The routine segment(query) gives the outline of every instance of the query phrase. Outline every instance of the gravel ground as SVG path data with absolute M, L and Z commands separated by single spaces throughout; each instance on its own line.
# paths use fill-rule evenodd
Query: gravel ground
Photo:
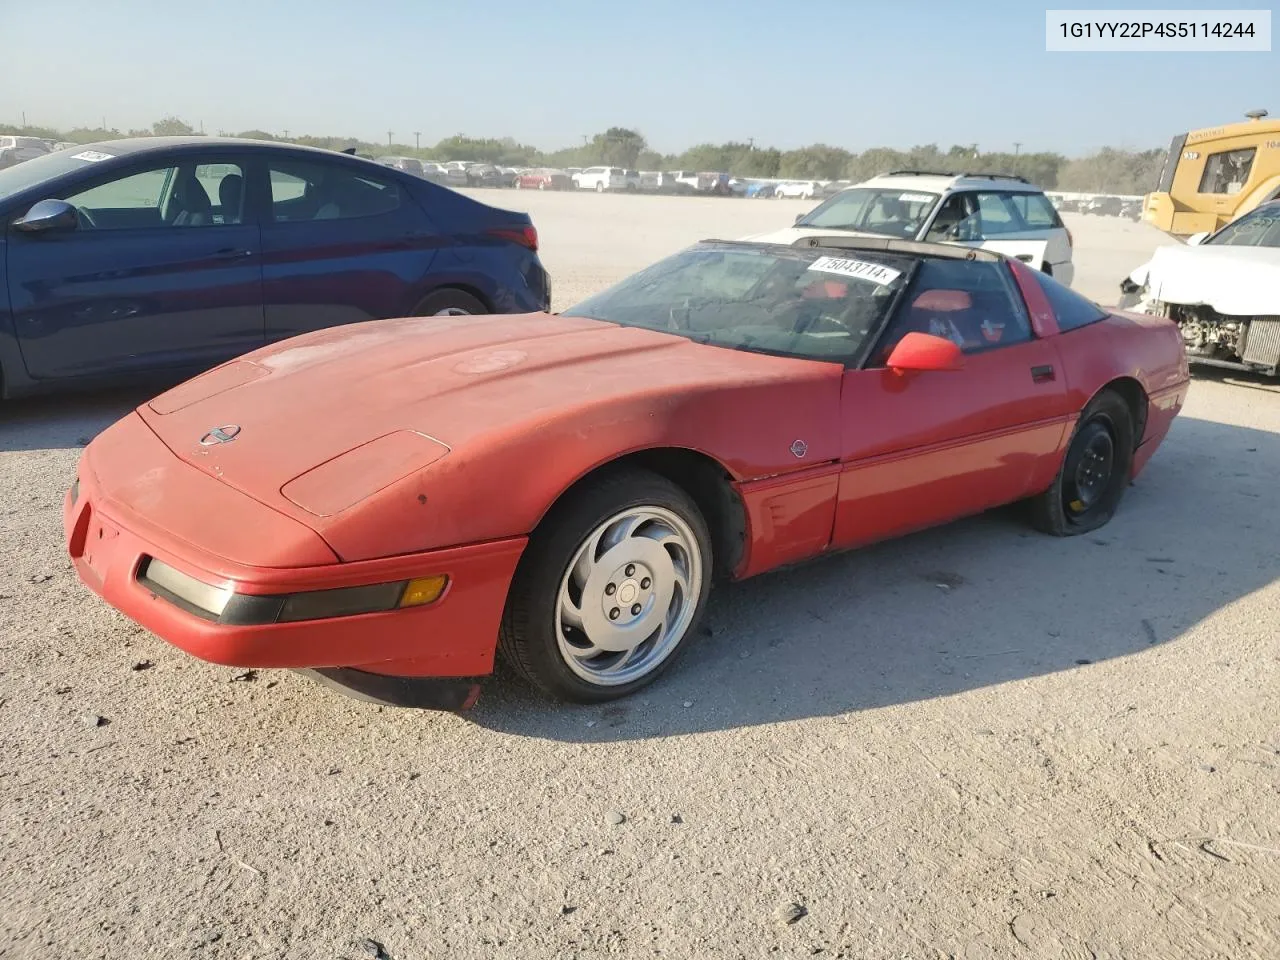
M 1280 469 L 1280 394 L 1266 380 L 1199 374 L 1183 415 L 1112 523 L 1094 536 L 1059 541 L 1030 533 L 1003 511 L 718 591 L 709 626 L 673 674 L 634 700 L 604 708 L 550 708 L 507 677 L 496 679 L 468 717 L 381 708 L 339 696 L 287 671 L 243 672 L 199 663 L 133 626 L 79 586 L 63 554 L 59 505 L 82 443 L 146 396 L 138 391 L 0 405 L 0 730 L 0 958 L 210 958 L 767 957 L 1274 957 L 1280 954 L 1280 756 L 1277 549 L 1280 515 L 1266 504 Z M 487 193 L 488 198 L 533 210 L 560 308 L 691 240 L 745 234 L 790 221 L 804 203 Z M 1116 283 L 1163 238 L 1141 225 L 1073 217 L 1080 289 L 1111 302 Z

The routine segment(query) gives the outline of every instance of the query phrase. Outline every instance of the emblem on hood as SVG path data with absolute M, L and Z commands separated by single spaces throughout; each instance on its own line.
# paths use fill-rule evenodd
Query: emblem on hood
M 803 458 L 807 451 L 807 445 L 803 440 L 797 439 L 792 444 L 790 447 L 790 451 L 796 458 Z
M 201 437 L 199 441 L 200 445 L 209 446 L 230 442 L 240 433 L 241 427 L 235 423 L 216 427 Z

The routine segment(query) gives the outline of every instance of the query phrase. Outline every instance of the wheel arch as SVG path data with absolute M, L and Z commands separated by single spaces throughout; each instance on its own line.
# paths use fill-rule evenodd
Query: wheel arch
M 732 474 L 723 464 L 708 454 L 685 447 L 664 446 L 635 450 L 596 465 L 578 477 L 558 494 L 538 518 L 535 527 L 540 526 L 554 509 L 584 487 L 609 474 L 630 469 L 647 470 L 664 477 L 684 490 L 697 504 L 711 532 L 714 561 L 714 577 L 727 579 L 737 570 L 746 553 L 749 528 L 746 507 L 734 486 Z
M 1135 450 L 1142 442 L 1146 428 L 1149 400 L 1147 392 L 1139 380 L 1130 376 L 1121 376 L 1111 379 L 1100 387 L 1090 399 L 1088 403 L 1092 404 L 1100 394 L 1108 390 L 1119 395 L 1129 408 L 1133 416 Z
M 441 293 L 455 291 L 464 293 L 477 299 L 491 313 L 494 309 L 494 305 L 489 297 L 481 289 L 463 282 L 450 282 L 430 288 L 416 298 L 412 311 L 411 316 L 421 316 L 420 310 L 427 299 Z

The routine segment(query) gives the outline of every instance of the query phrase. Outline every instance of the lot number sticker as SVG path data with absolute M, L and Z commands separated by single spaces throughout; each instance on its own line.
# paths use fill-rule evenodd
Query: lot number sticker
M 880 264 L 857 260 L 824 256 L 814 261 L 808 269 L 816 271 L 871 281 L 881 285 L 889 285 L 901 276 L 901 272 Z
M 97 151 L 85 151 L 74 155 L 73 154 L 72 159 L 77 159 L 89 162 L 97 162 L 113 158 L 112 155 Z
M 908 193 L 904 193 L 899 196 L 900 201 L 906 203 L 929 203 L 935 198 L 928 194 Z

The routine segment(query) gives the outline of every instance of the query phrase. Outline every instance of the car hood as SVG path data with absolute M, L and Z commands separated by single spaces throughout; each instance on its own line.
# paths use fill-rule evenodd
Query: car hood
M 319 331 L 263 348 L 190 380 L 142 405 L 137 412 L 176 456 L 251 497 L 315 526 L 436 463 L 456 480 L 493 449 L 529 445 L 550 450 L 551 436 L 570 436 L 603 417 L 613 419 L 605 426 L 622 453 L 635 430 L 703 392 L 758 395 L 809 380 L 816 412 L 820 389 L 838 397 L 839 374 L 824 364 L 706 346 L 669 334 L 580 318 L 535 314 L 382 320 Z
M 1207 304 L 1220 314 L 1243 316 L 1280 314 L 1280 248 L 1233 246 L 1179 246 L 1159 247 L 1150 261 L 1133 272 L 1129 278 L 1139 286 L 1147 285 L 1147 299 L 1186 305 Z

